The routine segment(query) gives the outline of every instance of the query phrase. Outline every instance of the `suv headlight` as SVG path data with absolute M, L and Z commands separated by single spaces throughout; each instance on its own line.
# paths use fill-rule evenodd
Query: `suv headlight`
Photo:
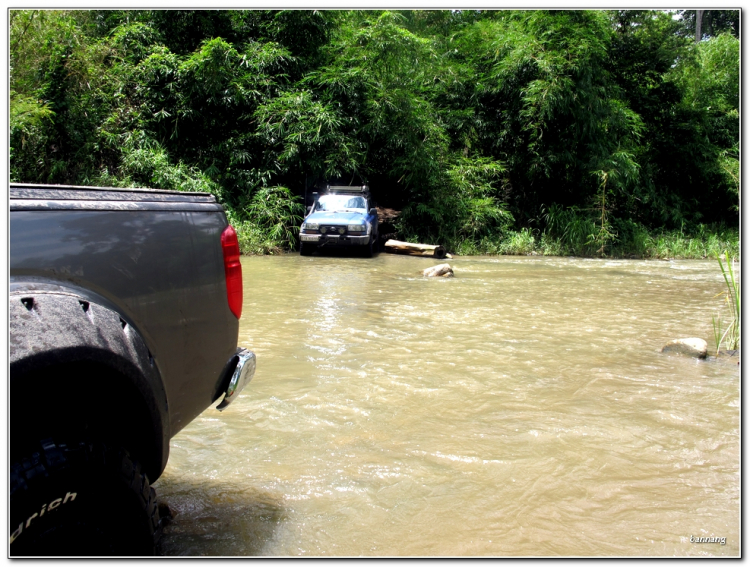
M 366 230 L 366 226 L 362 224 L 349 224 L 351 225 L 347 225 L 347 230 L 350 232 L 365 232 Z
M 319 228 L 319 224 L 317 223 L 303 223 L 302 226 L 302 230 L 318 230 Z

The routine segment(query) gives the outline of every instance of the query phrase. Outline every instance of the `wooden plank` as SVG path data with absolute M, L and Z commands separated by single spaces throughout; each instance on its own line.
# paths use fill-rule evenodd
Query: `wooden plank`
M 393 253 L 412 255 L 416 256 L 433 257 L 439 259 L 445 258 L 446 254 L 445 248 L 439 245 L 433 245 L 414 243 L 409 243 L 390 239 L 385 244 L 385 251 Z

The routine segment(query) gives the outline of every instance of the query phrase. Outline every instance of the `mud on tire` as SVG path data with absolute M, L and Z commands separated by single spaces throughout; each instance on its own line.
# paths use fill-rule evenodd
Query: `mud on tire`
M 161 534 L 161 525 L 155 493 L 137 462 L 133 461 L 123 449 L 106 447 L 103 443 L 83 442 L 64 444 L 49 439 L 41 442 L 23 460 L 10 464 L 10 556 L 146 556 L 154 554 Z

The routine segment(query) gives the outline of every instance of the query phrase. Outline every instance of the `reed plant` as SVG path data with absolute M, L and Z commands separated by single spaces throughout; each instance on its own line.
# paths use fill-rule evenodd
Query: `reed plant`
M 734 258 L 730 261 L 728 253 L 724 251 L 724 262 L 720 255 L 716 255 L 727 289 L 718 294 L 724 296 L 730 312 L 729 322 L 724 322 L 720 313 L 712 318 L 714 335 L 716 345 L 717 355 L 723 344 L 727 350 L 739 350 L 740 346 L 741 326 L 741 309 L 740 286 L 734 266 Z

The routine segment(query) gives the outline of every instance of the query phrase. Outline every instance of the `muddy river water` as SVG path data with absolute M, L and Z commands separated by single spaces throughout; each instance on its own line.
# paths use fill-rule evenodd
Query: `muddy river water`
M 450 279 L 423 278 L 419 272 L 437 260 L 381 254 L 375 258 L 278 256 L 243 258 L 245 299 L 239 339 L 259 356 L 256 376 L 238 400 L 222 413 L 210 408 L 173 439 L 169 464 L 155 488 L 175 514 L 163 537 L 162 554 L 213 556 L 738 556 L 740 552 L 740 375 L 736 357 L 700 360 L 659 352 L 673 338 L 702 337 L 714 348 L 711 316 L 722 309 L 723 281 L 716 261 L 625 261 L 524 257 L 462 257 L 449 260 L 457 277 Z

